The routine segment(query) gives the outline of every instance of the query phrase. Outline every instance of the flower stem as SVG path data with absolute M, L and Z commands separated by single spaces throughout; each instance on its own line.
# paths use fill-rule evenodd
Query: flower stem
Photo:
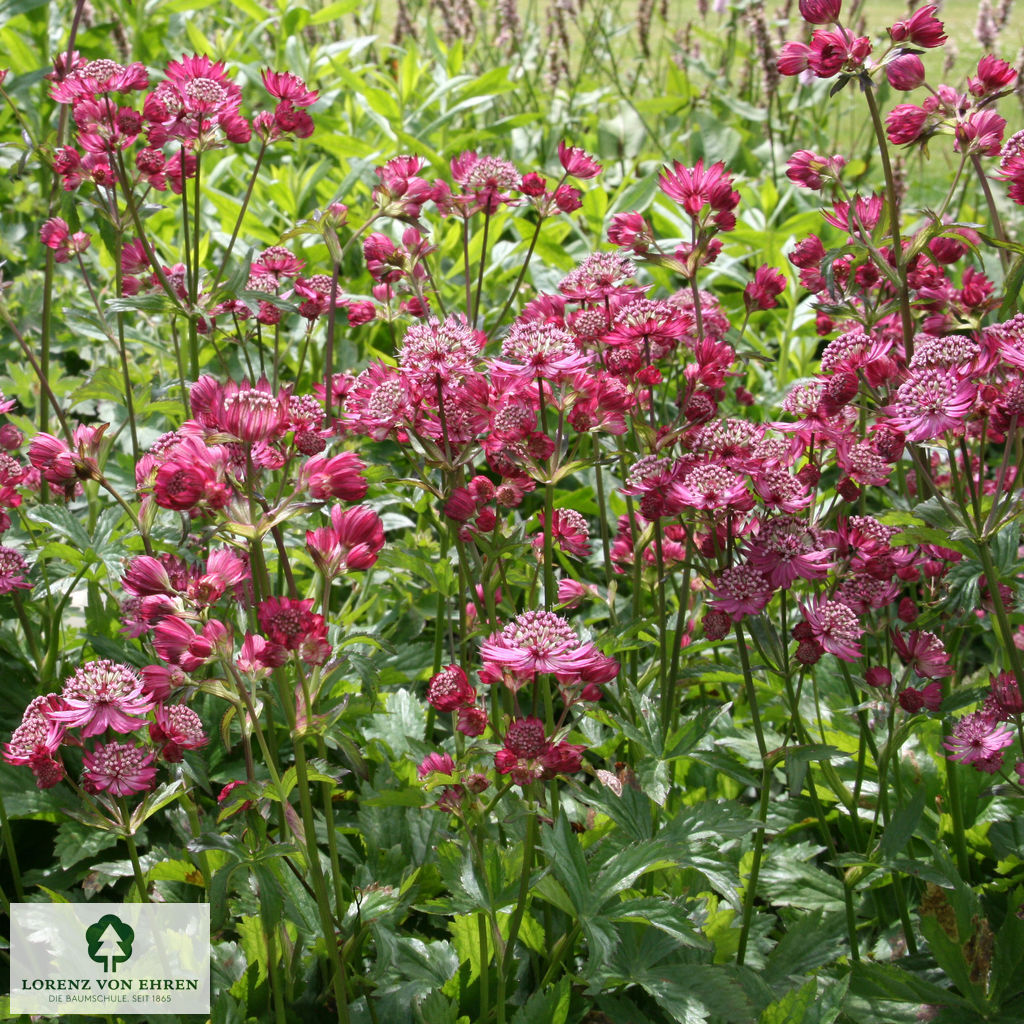
M 886 203 L 889 214 L 889 225 L 892 242 L 892 259 L 897 279 L 897 289 L 904 348 L 908 363 L 913 353 L 913 339 L 914 329 L 901 235 L 899 198 L 887 144 L 887 138 L 872 84 L 868 80 L 863 89 L 875 135 L 885 180 Z

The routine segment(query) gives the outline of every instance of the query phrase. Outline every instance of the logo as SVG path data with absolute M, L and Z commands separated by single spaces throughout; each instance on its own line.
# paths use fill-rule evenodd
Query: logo
M 104 972 L 116 973 L 117 964 L 126 962 L 132 956 L 132 946 L 135 936 L 134 930 L 114 914 L 106 914 L 85 931 L 85 935 L 88 946 L 88 956 L 92 961 L 102 964 Z
M 208 904 L 122 904 L 85 901 L 78 903 L 11 903 L 10 908 L 10 1010 L 14 1015 L 29 1014 L 64 1020 L 71 1014 L 103 1015 L 105 1019 L 135 1015 L 152 1021 L 157 1015 L 209 1014 L 210 1003 L 210 909 Z

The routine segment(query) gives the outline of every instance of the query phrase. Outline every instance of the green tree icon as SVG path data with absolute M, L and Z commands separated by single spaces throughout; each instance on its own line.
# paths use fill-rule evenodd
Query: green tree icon
M 85 934 L 88 945 L 88 954 L 91 960 L 103 964 L 104 972 L 116 973 L 116 965 L 126 961 L 131 957 L 134 930 L 114 915 L 109 914 L 102 917 L 86 930 Z

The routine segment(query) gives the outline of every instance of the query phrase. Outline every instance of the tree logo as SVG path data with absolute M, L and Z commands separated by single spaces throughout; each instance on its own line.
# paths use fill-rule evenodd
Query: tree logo
M 135 935 L 134 930 L 113 914 L 107 914 L 87 929 L 85 934 L 88 945 L 88 954 L 90 959 L 103 965 L 104 972 L 116 973 L 117 965 L 126 961 L 132 956 L 132 945 Z

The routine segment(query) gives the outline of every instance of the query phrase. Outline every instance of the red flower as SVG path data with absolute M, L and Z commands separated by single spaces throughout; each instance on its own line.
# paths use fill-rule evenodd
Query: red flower
M 756 308 L 764 310 L 778 306 L 777 297 L 785 290 L 787 282 L 785 277 L 781 272 L 767 264 L 757 267 L 753 280 L 748 283 L 744 291 L 744 300 L 746 308 L 750 310 Z
M 327 630 L 325 621 L 322 615 L 312 612 L 313 599 L 304 600 L 272 597 L 263 601 L 258 607 L 257 615 L 260 626 L 267 638 L 287 650 L 299 650 L 307 660 L 313 660 L 309 656 L 318 657 L 326 640 Z

